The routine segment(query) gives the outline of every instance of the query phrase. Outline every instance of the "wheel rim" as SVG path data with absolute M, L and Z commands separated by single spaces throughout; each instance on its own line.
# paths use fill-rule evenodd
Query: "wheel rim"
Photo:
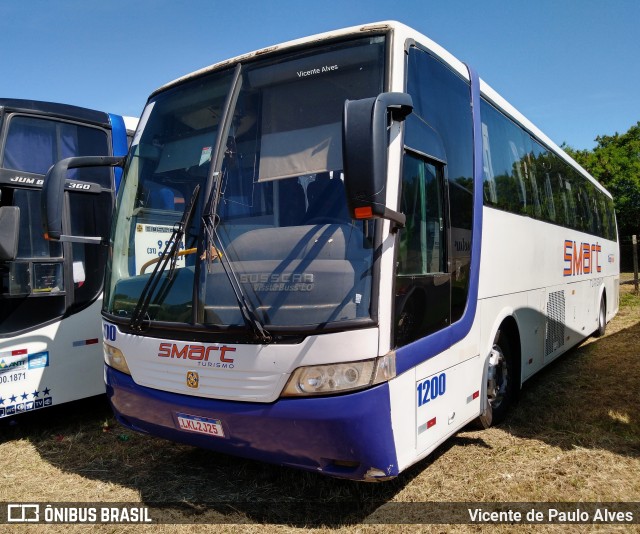
M 599 330 L 602 332 L 604 330 L 606 322 L 605 315 L 605 307 L 604 302 L 602 302 L 600 307 L 599 320 Z
M 492 409 L 498 408 L 502 403 L 505 397 L 509 379 L 506 359 L 499 345 L 494 345 L 491 352 L 489 360 L 487 391 L 487 395 L 489 403 Z

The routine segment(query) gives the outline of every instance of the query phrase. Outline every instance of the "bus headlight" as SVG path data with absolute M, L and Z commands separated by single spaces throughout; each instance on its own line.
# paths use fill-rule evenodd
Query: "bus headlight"
M 105 363 L 111 367 L 124 373 L 131 375 L 131 373 L 129 369 L 124 355 L 121 350 L 106 343 L 103 343 L 103 347 L 104 359 Z
M 374 359 L 354 362 L 300 367 L 293 372 L 282 392 L 282 396 L 307 396 L 329 394 L 361 389 L 389 380 L 395 376 L 395 353 L 390 353 L 382 357 Z

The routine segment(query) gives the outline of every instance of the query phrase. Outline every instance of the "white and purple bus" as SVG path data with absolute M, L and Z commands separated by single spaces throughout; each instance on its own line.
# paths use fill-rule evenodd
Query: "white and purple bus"
M 486 425 L 501 421 L 524 381 L 561 354 L 593 333 L 600 334 L 618 309 L 618 247 L 612 198 L 597 182 L 465 65 L 432 41 L 400 23 L 384 22 L 313 36 L 228 60 L 174 81 L 150 95 L 126 161 L 111 239 L 103 312 L 105 371 L 108 395 L 118 420 L 131 429 L 225 453 L 357 480 L 386 480 L 416 462 L 477 417 Z M 62 166 L 50 178 L 55 187 L 66 169 Z
M 43 235 L 41 217 L 41 194 L 45 176 L 50 167 L 60 159 L 82 155 L 123 156 L 128 152 L 127 129 L 124 117 L 69 105 L 39 101 L 2 98 L 0 102 L 0 419 L 106 392 L 103 377 L 100 312 L 107 248 L 84 244 L 47 241 Z M 108 237 L 116 189 L 122 174 L 121 169 L 92 168 L 75 170 L 65 185 L 64 202 L 59 211 L 66 233 L 91 233 Z

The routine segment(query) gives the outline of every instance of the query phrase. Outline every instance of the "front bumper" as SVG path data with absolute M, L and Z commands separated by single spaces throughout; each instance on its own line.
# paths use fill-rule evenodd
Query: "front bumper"
M 105 366 L 107 394 L 119 422 L 133 430 L 227 454 L 324 473 L 334 476 L 358 480 L 377 480 L 390 478 L 399 474 L 392 428 L 389 389 L 386 383 L 366 390 L 337 396 L 281 399 L 269 404 L 228 401 L 189 396 L 157 390 L 137 385 L 130 376 Z M 200 434 L 178 428 L 177 413 L 220 420 L 226 437 L 218 437 Z

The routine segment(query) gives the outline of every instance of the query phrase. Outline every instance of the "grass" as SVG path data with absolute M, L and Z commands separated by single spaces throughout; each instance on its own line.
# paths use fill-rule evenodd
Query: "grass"
M 487 430 L 464 429 L 427 458 L 392 481 L 381 484 L 364 484 L 338 480 L 310 473 L 230 457 L 129 432 L 115 423 L 105 399 L 100 397 L 0 421 L 0 502 L 129 502 L 149 505 L 163 501 L 182 504 L 182 512 L 199 521 L 225 521 L 215 527 L 218 532 L 296 532 L 311 527 L 320 533 L 335 529 L 350 533 L 395 531 L 478 532 L 481 527 L 468 525 L 381 525 L 368 523 L 383 503 L 390 514 L 394 503 L 423 502 L 640 502 L 640 297 L 632 294 L 633 285 L 622 285 L 620 312 L 607 328 L 606 337 L 588 341 L 557 360 L 525 384 L 518 405 L 501 426 Z M 92 528 L 98 532 L 151 531 L 204 532 L 206 524 L 141 526 L 98 525 Z M 627 527 L 584 525 L 562 526 L 562 532 L 639 530 L 637 524 Z M 76 525 L 51 525 L 46 532 L 71 532 L 84 529 Z M 411 507 L 398 507 L 398 522 L 411 521 Z M 16 526 L 14 532 L 44 531 L 44 527 Z M 514 527 L 510 525 L 491 526 L 492 532 L 510 532 Z M 540 525 L 519 526 L 521 532 L 539 531 Z M 202 507 L 202 502 L 228 503 Z M 561 528 L 557 526 L 543 526 L 546 531 Z
M 630 309 L 637 308 L 640 304 L 640 294 L 636 294 L 632 289 L 632 286 L 628 286 L 628 288 L 622 288 L 620 296 L 620 305 L 623 311 Z

